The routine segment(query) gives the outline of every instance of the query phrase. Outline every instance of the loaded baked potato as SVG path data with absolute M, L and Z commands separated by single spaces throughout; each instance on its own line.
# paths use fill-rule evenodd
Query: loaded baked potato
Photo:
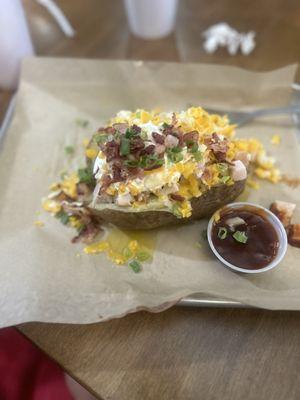
M 262 145 L 257 139 L 234 139 L 234 126 L 230 125 L 226 116 L 211 115 L 198 106 L 178 113 L 148 112 L 144 110 L 131 111 L 121 111 L 106 126 L 101 128 L 93 135 L 86 148 L 87 166 L 74 173 L 63 177 L 61 182 L 52 186 L 52 191 L 44 203 L 44 208 L 55 215 L 65 224 L 75 227 L 79 233 L 75 240 L 91 241 L 98 232 L 103 220 L 128 229 L 150 229 L 171 224 L 181 224 L 191 220 L 209 216 L 222 205 L 232 201 L 244 190 L 249 163 L 256 175 L 274 182 L 279 181 L 279 171 L 274 165 L 274 159 L 267 157 Z
M 87 154 L 97 154 L 96 159 L 91 160 L 96 183 L 92 201 L 89 208 L 104 220 L 128 229 L 150 229 L 171 224 L 182 223 L 210 215 L 219 207 L 235 199 L 244 189 L 247 173 L 246 167 L 241 160 L 236 159 L 236 155 L 231 151 L 230 142 L 232 127 L 226 123 L 226 119 L 216 116 L 211 116 L 199 108 L 192 108 L 182 113 L 169 113 L 151 114 L 141 110 L 134 113 L 121 111 L 108 127 L 101 128 L 93 137 L 88 147 Z M 247 161 L 247 154 L 239 153 L 239 157 Z

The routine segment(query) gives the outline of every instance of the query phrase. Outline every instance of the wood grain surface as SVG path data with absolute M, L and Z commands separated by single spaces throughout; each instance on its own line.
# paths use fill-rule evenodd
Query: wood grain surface
M 295 312 L 271 312 L 259 310 L 189 309 L 176 307 L 160 314 L 139 313 L 117 320 L 87 326 L 32 323 L 18 327 L 24 334 L 98 397 L 104 400 L 190 399 L 255 400 L 265 399 L 280 400 L 295 400 L 300 398 L 300 355 L 300 314 Z M 167 38 L 154 41 L 146 41 L 135 38 L 129 33 L 122 2 L 118 0 L 57 0 L 77 31 L 75 39 L 66 39 L 46 12 L 34 0 L 23 0 L 37 54 L 41 55 L 102 58 L 119 58 L 153 60 L 189 61 L 231 64 L 257 70 L 271 69 L 300 61 L 300 3 L 292 0 L 213 0 L 209 1 L 181 0 L 175 32 Z M 231 57 L 223 49 L 212 55 L 205 54 L 202 48 L 201 32 L 210 25 L 224 20 L 241 31 L 255 30 L 257 34 L 257 49 L 248 57 L 239 56 Z M 0 115 L 6 107 L 9 97 L 9 93 L 0 93 Z

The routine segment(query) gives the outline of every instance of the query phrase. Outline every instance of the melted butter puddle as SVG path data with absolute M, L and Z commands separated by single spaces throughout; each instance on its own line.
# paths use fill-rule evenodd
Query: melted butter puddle
M 105 239 L 85 247 L 83 251 L 87 254 L 96 254 L 104 252 L 110 260 L 119 265 L 125 265 L 129 260 L 135 259 L 140 262 L 151 261 L 155 247 L 155 236 L 154 232 L 147 232 L 123 230 L 111 225 L 107 229 L 107 231 Z

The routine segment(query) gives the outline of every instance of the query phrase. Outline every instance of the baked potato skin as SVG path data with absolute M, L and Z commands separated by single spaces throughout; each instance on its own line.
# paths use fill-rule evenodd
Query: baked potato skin
M 232 186 L 222 185 L 213 187 L 201 196 L 202 197 L 192 199 L 191 203 L 193 211 L 191 216 L 187 218 L 178 218 L 168 211 L 157 211 L 153 210 L 149 211 L 133 212 L 124 211 L 106 208 L 101 210 L 97 209 L 91 209 L 93 213 L 104 220 L 124 229 L 135 230 L 148 230 L 169 225 L 183 224 L 198 219 L 211 216 L 218 208 L 233 201 L 241 194 L 245 187 L 246 180 L 235 182 Z

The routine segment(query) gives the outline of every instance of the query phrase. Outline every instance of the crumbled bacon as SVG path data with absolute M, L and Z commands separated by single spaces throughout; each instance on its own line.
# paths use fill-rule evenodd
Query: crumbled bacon
M 191 131 L 183 135 L 183 140 L 188 146 L 192 144 L 191 142 L 196 142 L 197 144 L 199 137 L 199 133 L 196 131 Z
M 126 179 L 125 178 L 124 174 L 122 174 L 122 168 L 116 164 L 113 164 L 112 166 L 112 170 L 113 178 L 112 176 L 113 182 L 119 182 Z
M 141 132 L 141 128 L 138 126 L 134 124 L 133 126 L 132 124 L 131 130 L 132 130 L 138 134 Z
M 151 144 L 152 145 L 149 145 L 142 150 L 140 154 L 141 155 L 149 155 L 154 153 L 156 146 Z
M 140 137 L 133 137 L 130 142 L 130 153 L 136 155 L 137 155 L 144 149 L 145 145 L 145 144 L 142 138 Z
M 171 196 L 170 197 L 172 200 L 181 202 L 185 200 L 184 197 L 178 194 L 174 193 L 173 193 L 169 195 Z
M 109 162 L 115 159 L 115 158 L 119 158 L 119 151 L 120 145 L 114 140 L 107 142 L 103 147 L 102 145 L 102 150 L 106 157 L 107 162 Z
M 113 181 L 112 177 L 108 175 L 104 175 L 101 179 L 101 182 L 100 193 L 104 193 L 106 190 L 110 185 Z
M 228 145 L 228 141 L 225 137 L 222 141 L 220 138 L 216 133 L 213 133 L 211 137 L 209 137 L 205 138 L 204 142 L 207 146 L 208 148 L 212 150 L 217 161 L 221 162 L 226 160 L 226 154 L 229 147 Z
M 165 137 L 162 135 L 156 132 L 152 132 L 152 136 L 155 142 L 159 144 L 164 144 L 165 140 Z

